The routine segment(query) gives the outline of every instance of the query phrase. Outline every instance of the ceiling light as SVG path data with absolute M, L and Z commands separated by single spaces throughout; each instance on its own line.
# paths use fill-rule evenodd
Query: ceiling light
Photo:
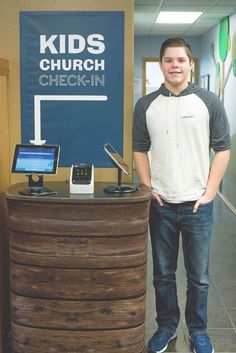
M 187 23 L 191 23 L 195 22 L 198 17 L 203 13 L 201 12 L 173 12 L 161 11 L 158 15 L 157 20 L 156 18 L 156 23 L 161 23 L 176 24 Z

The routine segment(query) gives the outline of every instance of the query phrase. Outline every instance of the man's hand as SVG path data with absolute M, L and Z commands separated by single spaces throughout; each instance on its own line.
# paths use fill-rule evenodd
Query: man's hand
M 200 199 L 198 199 L 194 205 L 193 209 L 193 213 L 196 213 L 200 205 L 208 203 L 209 203 L 215 198 L 211 198 L 207 197 L 204 193 Z
M 152 199 L 158 200 L 157 201 L 160 206 L 163 206 L 164 205 L 162 200 L 156 192 L 152 191 Z
M 211 166 L 207 184 L 205 192 L 199 200 L 197 200 L 193 208 L 193 213 L 196 213 L 199 206 L 199 205 L 208 203 L 212 201 L 214 199 L 221 181 L 225 172 L 226 168 L 227 167 L 230 155 L 230 150 L 222 150 L 224 151 L 219 151 L 215 153 Z

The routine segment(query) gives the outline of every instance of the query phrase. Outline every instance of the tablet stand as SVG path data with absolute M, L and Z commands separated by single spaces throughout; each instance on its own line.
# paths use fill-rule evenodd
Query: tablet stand
M 131 193 L 137 191 L 136 187 L 132 185 L 130 185 L 122 184 L 121 179 L 122 181 L 122 171 L 121 169 L 117 167 L 118 173 L 118 180 L 117 185 L 111 185 L 104 188 L 104 192 L 109 193 L 123 194 L 124 193 Z
M 31 196 L 43 196 L 56 194 L 57 192 L 50 189 L 44 187 L 43 184 L 43 175 L 39 175 L 31 174 L 26 176 L 28 177 L 28 188 L 21 190 L 18 192 L 22 195 Z

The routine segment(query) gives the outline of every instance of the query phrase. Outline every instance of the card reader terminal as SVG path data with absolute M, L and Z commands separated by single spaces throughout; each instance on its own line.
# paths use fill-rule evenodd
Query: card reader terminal
M 79 163 L 81 164 L 72 165 L 70 175 L 70 193 L 79 194 L 89 194 L 94 193 L 94 166 L 91 164 L 87 164 Z

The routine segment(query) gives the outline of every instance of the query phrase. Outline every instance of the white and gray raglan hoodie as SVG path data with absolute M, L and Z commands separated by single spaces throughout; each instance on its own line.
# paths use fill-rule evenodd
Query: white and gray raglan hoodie
M 224 107 L 219 98 L 213 93 L 191 84 L 178 95 L 171 93 L 163 84 L 158 90 L 139 99 L 135 106 L 133 128 L 133 151 L 146 152 L 150 150 L 151 158 L 151 181 L 153 190 L 157 192 L 165 201 L 172 203 L 178 203 L 196 200 L 201 197 L 205 190 L 209 173 L 210 162 L 209 159 L 209 152 L 211 147 L 215 152 L 230 149 L 230 143 L 229 126 Z

